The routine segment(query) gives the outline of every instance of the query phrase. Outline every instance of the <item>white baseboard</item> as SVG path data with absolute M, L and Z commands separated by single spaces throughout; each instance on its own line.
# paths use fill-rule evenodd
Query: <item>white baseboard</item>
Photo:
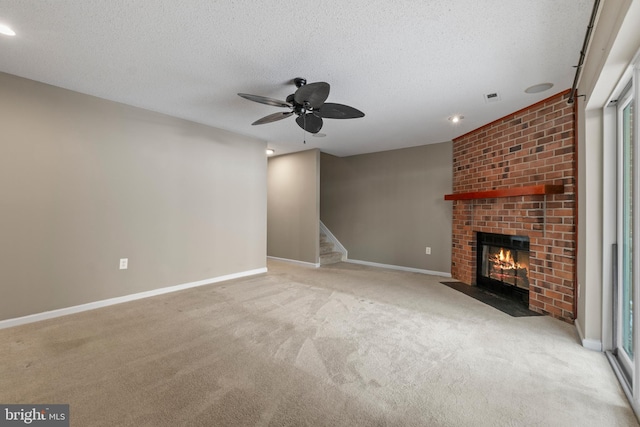
M 314 263 L 306 262 L 295 260 L 271 256 L 267 256 L 268 259 L 271 259 L 284 262 L 300 265 L 317 268 L 320 267 L 320 263 Z
M 366 261 L 357 260 L 351 259 L 346 259 L 345 262 L 350 263 L 370 266 L 390 269 L 424 274 L 433 275 L 451 278 L 451 274 L 446 272 L 442 272 L 420 269 L 408 267 L 393 265 L 384 264 Z
M 0 321 L 0 329 L 2 329 L 35 322 L 54 318 L 113 305 L 136 300 L 192 288 L 249 276 L 267 272 L 267 267 L 236 273 L 168 287 L 137 293 L 79 305 L 25 316 L 17 318 L 4 320 Z
M 603 346 L 601 340 L 589 339 L 585 339 L 579 323 L 578 321 L 573 321 L 576 328 L 579 338 L 581 342 L 582 346 L 590 350 L 601 352 L 603 351 Z

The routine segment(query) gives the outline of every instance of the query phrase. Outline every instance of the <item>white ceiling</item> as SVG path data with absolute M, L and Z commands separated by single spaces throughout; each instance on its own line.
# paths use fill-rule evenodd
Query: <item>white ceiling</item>
M 340 156 L 365 153 L 446 141 L 571 87 L 594 0 L 355 0 L 349 1 L 297 0 L 262 1 L 254 0 L 42 0 L 38 1 L 0 0 L 0 22 L 11 26 L 17 34 L 14 38 L 0 35 L 0 71 L 263 139 L 280 154 L 314 148 Z M 306 143 L 293 117 L 266 125 L 250 126 L 254 120 L 283 109 L 252 102 L 236 96 L 239 91 L 283 100 L 296 90 L 290 80 L 300 75 L 310 82 L 325 81 L 332 85 L 328 101 L 357 107 L 367 115 L 363 119 L 325 120 L 322 139 L 307 134 Z M 534 95 L 523 92 L 527 87 L 544 82 L 554 83 L 553 89 Z M 496 91 L 501 101 L 487 104 L 483 95 Z M 447 118 L 456 113 L 466 118 L 455 126 Z

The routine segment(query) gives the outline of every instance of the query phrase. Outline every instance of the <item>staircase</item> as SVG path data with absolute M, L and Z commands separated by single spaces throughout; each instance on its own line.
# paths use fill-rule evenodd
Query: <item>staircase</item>
M 320 235 L 320 264 L 325 265 L 337 263 L 342 261 L 343 255 L 340 251 L 335 251 L 334 244 L 329 240 L 325 234 L 321 232 Z

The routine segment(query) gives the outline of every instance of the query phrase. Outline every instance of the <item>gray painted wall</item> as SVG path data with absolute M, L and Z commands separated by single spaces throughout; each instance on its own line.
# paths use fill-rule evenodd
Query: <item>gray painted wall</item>
M 1 156 L 0 165 L 0 320 L 266 267 L 266 143 L 205 126 L 0 73 Z M 119 258 L 129 258 L 129 270 L 119 270 Z
M 348 250 L 350 259 L 443 272 L 451 272 L 452 204 L 443 199 L 444 195 L 452 192 L 452 142 L 403 149 L 339 158 L 323 153 L 321 163 L 321 220 Z M 427 256 L 424 249 L 431 246 L 432 254 Z
M 270 158 L 268 162 L 268 196 L 267 231 L 268 235 L 267 252 L 269 256 L 317 264 L 319 260 L 319 217 L 320 153 L 318 149 L 304 151 Z

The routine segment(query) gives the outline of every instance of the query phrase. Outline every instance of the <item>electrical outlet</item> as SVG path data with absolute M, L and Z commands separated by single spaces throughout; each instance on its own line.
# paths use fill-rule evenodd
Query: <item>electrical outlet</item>
M 128 269 L 128 258 L 122 258 L 124 259 L 120 259 L 119 268 L 119 269 L 123 270 Z
M 432 254 L 431 253 L 431 247 L 426 247 L 425 253 L 428 255 Z

